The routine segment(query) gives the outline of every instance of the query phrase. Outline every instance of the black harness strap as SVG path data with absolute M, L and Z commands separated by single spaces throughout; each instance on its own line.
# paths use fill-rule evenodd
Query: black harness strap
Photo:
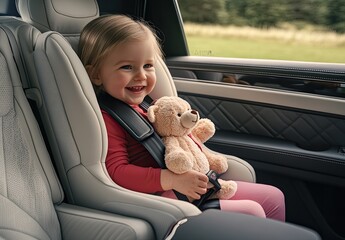
M 166 168 L 164 160 L 165 148 L 163 143 L 160 137 L 156 133 L 150 123 L 137 112 L 127 104 L 119 100 L 114 98 L 105 92 L 101 92 L 98 96 L 98 100 L 100 107 L 113 117 L 131 136 L 142 144 L 150 153 L 157 163 L 161 168 Z

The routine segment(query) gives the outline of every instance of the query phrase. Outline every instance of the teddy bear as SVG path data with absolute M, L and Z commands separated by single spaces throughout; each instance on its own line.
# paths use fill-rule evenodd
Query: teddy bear
M 168 169 L 177 174 L 181 174 L 193 169 L 206 174 L 210 169 L 213 170 L 218 174 L 224 173 L 228 167 L 227 160 L 225 156 L 211 152 L 203 144 L 215 134 L 215 125 L 210 119 L 204 118 L 200 119 L 199 113 L 195 110 L 192 110 L 190 104 L 182 98 L 175 96 L 166 96 L 158 99 L 148 108 L 147 115 L 148 119 L 157 133 L 163 140 L 165 147 L 165 162 Z M 214 194 L 211 198 L 227 199 L 231 198 L 235 193 L 237 189 L 237 184 L 233 181 L 218 179 L 221 189 Z

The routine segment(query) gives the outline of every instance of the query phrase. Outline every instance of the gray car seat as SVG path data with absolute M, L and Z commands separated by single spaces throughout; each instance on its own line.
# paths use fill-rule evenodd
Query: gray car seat
M 18 62 L 13 61 L 15 43 L 10 44 L 10 37 L 2 25 L 15 20 L 10 18 L 0 18 L 0 125 L 1 146 L 0 156 L 0 239 L 55 239 L 122 239 L 129 237 L 133 239 L 150 239 L 154 238 L 153 230 L 149 224 L 143 220 L 135 219 L 63 203 L 64 194 L 52 164 L 37 123 L 23 90 L 18 69 Z
M 97 209 L 116 213 L 141 219 L 146 219 L 154 229 L 157 239 L 162 239 L 173 225 L 183 218 L 200 214 L 200 210 L 189 203 L 130 191 L 115 184 L 108 175 L 104 163 L 107 150 L 107 137 L 105 127 L 95 95 L 85 70 L 68 41 L 57 32 L 47 32 L 42 34 L 34 27 L 23 26 L 15 27 L 11 24 L 10 28 L 15 34 L 22 50 L 23 58 L 28 71 L 29 81 L 28 96 L 36 101 L 37 108 L 40 113 L 45 131 L 50 144 L 52 155 L 67 197 L 68 202 Z

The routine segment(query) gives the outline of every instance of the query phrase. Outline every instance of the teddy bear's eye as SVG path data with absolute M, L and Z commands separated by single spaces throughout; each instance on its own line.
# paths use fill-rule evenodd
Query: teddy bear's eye
M 183 114 L 179 113 L 177 115 L 178 117 L 182 117 L 180 116 Z

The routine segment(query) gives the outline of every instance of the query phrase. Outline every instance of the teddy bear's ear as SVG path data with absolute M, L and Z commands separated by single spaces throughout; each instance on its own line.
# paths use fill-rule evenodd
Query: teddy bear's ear
M 155 110 L 159 108 L 157 107 L 159 106 L 153 105 L 149 107 L 147 111 L 147 115 L 148 119 L 151 123 L 154 123 L 156 119 L 155 118 Z

